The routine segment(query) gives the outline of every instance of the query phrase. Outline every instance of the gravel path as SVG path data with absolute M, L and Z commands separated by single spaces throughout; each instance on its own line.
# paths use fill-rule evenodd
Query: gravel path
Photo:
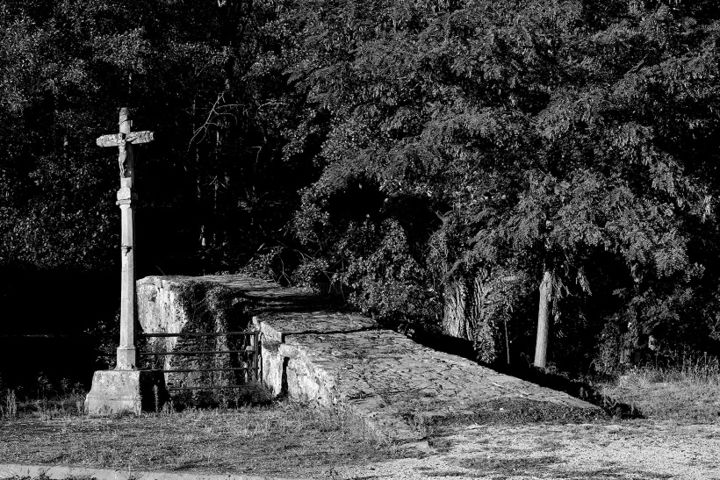
M 343 468 L 328 472 L 328 478 L 347 479 L 436 479 L 461 478 L 484 479 L 600 479 L 608 480 L 633 479 L 720 479 L 720 424 L 682 425 L 671 422 L 637 420 L 613 423 L 570 424 L 560 425 L 537 424 L 515 425 L 477 425 L 416 445 L 427 453 L 424 458 L 395 460 L 358 467 Z

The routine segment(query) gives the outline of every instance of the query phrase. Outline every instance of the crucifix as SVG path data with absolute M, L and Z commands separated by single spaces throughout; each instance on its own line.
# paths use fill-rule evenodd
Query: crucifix
M 121 210 L 121 302 L 120 325 L 120 342 L 117 352 L 116 370 L 134 370 L 136 366 L 136 359 L 134 327 L 135 309 L 134 239 L 134 224 L 133 201 L 137 199 L 133 191 L 134 177 L 133 145 L 147 143 L 153 141 L 153 131 L 131 132 L 132 122 L 129 118 L 128 108 L 121 108 L 119 115 L 119 133 L 106 135 L 97 138 L 96 144 L 101 147 L 115 147 L 119 149 L 118 161 L 120 173 L 120 188 L 117 193 L 117 203 Z

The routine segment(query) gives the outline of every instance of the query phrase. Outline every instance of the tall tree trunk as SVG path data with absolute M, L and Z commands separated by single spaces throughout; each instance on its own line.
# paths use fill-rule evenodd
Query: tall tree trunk
M 510 365 L 510 342 L 507 321 L 508 313 L 503 306 L 508 292 L 508 286 L 517 282 L 517 276 L 513 275 L 491 277 L 486 274 L 477 274 L 470 280 L 466 278 L 457 278 L 446 284 L 444 292 L 443 334 L 473 342 L 480 360 L 487 363 L 495 363 L 505 352 L 505 362 Z
M 550 270 L 545 270 L 539 289 L 539 299 L 538 318 L 534 365 L 539 368 L 546 368 L 550 309 L 552 298 L 552 291 L 553 275 Z
M 197 211 L 200 212 L 200 220 L 198 241 L 200 249 L 206 247 L 206 231 L 203 212 L 203 198 L 201 172 L 202 172 L 201 163 L 201 158 L 199 149 L 199 145 L 196 141 L 193 146 L 194 152 L 194 156 L 195 168 L 194 172 L 195 176 L 195 200 L 197 203 Z M 192 133 L 194 134 L 197 130 L 196 117 L 197 119 L 197 96 L 193 98 L 192 107 Z
M 468 319 L 466 314 L 467 294 L 467 288 L 463 279 L 458 279 L 445 286 L 444 299 L 443 330 L 445 334 L 458 338 L 472 340 L 472 332 L 469 331 Z

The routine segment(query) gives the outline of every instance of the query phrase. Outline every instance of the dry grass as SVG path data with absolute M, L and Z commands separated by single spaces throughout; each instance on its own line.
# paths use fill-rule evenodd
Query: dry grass
M 8 389 L 0 392 L 0 420 L 10 420 L 22 417 L 31 417 L 46 420 L 54 418 L 82 415 L 83 410 L 84 394 L 76 392 L 50 397 L 45 397 L 37 399 L 22 399 L 17 396 L 15 390 Z
M 180 413 L 148 414 L 138 417 L 128 416 L 104 419 L 67 414 L 56 416 L 23 415 L 13 419 L 0 420 L 0 458 L 9 463 L 67 465 L 129 470 L 196 471 L 219 473 L 319 476 L 339 465 L 350 465 L 403 456 L 400 450 L 382 442 L 365 429 L 362 423 L 351 417 L 338 412 L 311 408 L 287 402 L 262 407 L 245 407 L 235 410 L 188 410 Z
M 717 358 L 704 356 L 691 361 L 684 361 L 676 367 L 668 368 L 650 367 L 636 368 L 621 376 L 616 381 L 603 384 L 603 394 L 634 406 L 645 416 L 652 419 L 681 421 L 686 422 L 714 422 L 720 419 L 720 365 Z
M 603 386 L 603 394 L 636 407 L 650 420 L 598 420 L 586 423 L 485 422 L 428 438 L 427 448 L 422 452 L 381 442 L 356 418 L 335 411 L 321 410 L 287 402 L 238 409 L 192 410 L 101 419 L 79 415 L 83 397 L 75 393 L 50 400 L 18 400 L 10 390 L 0 392 L 0 459 L 7 463 L 69 465 L 127 470 L 172 471 L 286 476 L 312 478 L 560 478 L 577 479 L 598 477 L 619 479 L 634 478 L 720 478 L 713 450 L 720 446 L 720 366 L 715 358 L 683 362 L 674 368 L 637 368 Z

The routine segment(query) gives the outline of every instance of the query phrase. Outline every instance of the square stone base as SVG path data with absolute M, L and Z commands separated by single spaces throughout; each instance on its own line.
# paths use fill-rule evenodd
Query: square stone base
M 164 378 L 161 372 L 148 372 L 136 370 L 107 370 L 94 372 L 91 389 L 86 398 L 84 406 L 86 413 L 93 416 L 105 416 L 129 413 L 138 415 L 143 411 L 154 411 L 163 405 L 167 397 L 167 392 L 165 387 Z

